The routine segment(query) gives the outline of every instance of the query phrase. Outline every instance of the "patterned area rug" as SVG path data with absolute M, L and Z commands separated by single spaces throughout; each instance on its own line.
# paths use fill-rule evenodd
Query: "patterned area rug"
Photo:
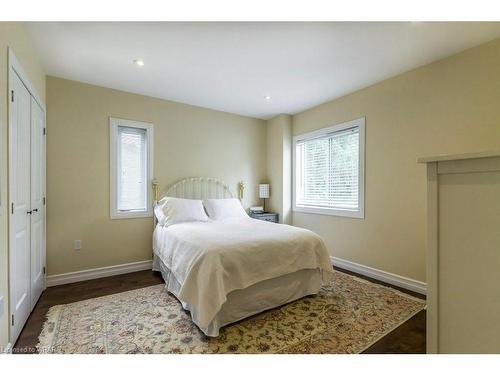
M 281 307 L 260 314 L 223 328 L 218 338 L 207 338 L 191 321 L 189 313 L 183 310 L 177 299 L 166 291 L 164 284 L 54 307 L 49 310 L 37 347 L 40 353 L 359 353 L 423 309 L 425 305 L 424 301 L 392 289 L 340 272 L 335 272 L 335 279 L 330 285 L 324 286 L 318 295 L 304 298 Z

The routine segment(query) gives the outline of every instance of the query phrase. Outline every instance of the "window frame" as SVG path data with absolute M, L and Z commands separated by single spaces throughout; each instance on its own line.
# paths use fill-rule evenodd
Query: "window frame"
M 292 191 L 293 195 L 292 200 L 292 210 L 295 212 L 326 215 L 364 219 L 365 215 L 365 124 L 365 117 L 322 128 L 314 131 L 298 135 L 293 137 L 292 148 Z M 297 143 L 303 141 L 311 140 L 325 136 L 330 133 L 342 131 L 351 128 L 359 128 L 359 151 L 358 200 L 359 204 L 357 210 L 335 208 L 313 207 L 309 207 L 297 205 L 297 174 L 296 165 L 297 167 L 296 153 Z
M 152 123 L 109 117 L 110 144 L 110 219 L 119 219 L 142 218 L 153 217 L 153 212 L 152 189 L 150 188 L 153 178 L 153 162 L 154 158 L 153 147 L 154 143 L 153 139 L 154 133 L 154 127 Z M 118 127 L 121 126 L 142 129 L 146 130 L 146 138 L 147 150 L 146 161 L 147 165 L 146 172 L 146 210 L 130 211 L 119 211 L 117 208 L 118 190 L 117 162 L 118 164 L 118 149 L 117 145 L 118 135 Z

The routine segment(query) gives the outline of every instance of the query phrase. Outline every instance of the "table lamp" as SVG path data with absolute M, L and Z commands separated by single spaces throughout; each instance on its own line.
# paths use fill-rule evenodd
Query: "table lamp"
M 270 185 L 268 184 L 259 184 L 259 197 L 264 200 L 263 209 L 264 207 L 264 212 L 266 212 L 266 208 L 265 204 L 266 198 L 269 198 L 270 196 Z

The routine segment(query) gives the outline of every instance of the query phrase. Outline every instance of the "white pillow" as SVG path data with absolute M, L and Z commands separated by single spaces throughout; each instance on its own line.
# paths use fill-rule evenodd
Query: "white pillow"
M 203 222 L 209 221 L 206 214 L 201 200 L 185 199 L 179 198 L 167 197 L 160 200 L 154 210 L 159 224 L 167 227 L 177 223 L 198 221 Z
M 218 220 L 227 218 L 240 217 L 248 217 L 239 200 L 235 198 L 231 198 L 227 199 L 208 199 L 203 201 L 204 205 L 209 217 L 214 220 Z
M 158 223 L 159 224 L 163 226 L 164 225 L 166 221 L 166 217 L 163 211 L 163 207 L 165 203 L 167 198 L 162 198 L 161 200 L 157 202 L 156 206 L 154 208 L 154 213 L 157 219 Z

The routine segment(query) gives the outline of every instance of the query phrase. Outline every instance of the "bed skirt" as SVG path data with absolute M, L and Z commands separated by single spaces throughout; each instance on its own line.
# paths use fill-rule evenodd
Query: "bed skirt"
M 220 328 L 227 325 L 259 313 L 285 304 L 309 295 L 317 294 L 321 288 L 322 282 L 321 270 L 317 269 L 306 269 L 298 271 L 282 276 L 262 281 L 243 289 L 233 291 L 227 295 L 227 300 L 209 325 L 205 327 L 199 326 L 197 318 L 198 314 L 195 306 L 191 306 L 177 297 L 181 288 L 180 284 L 166 265 L 162 262 L 160 258 L 154 255 L 153 262 L 153 270 L 161 272 L 163 278 L 166 284 L 167 290 L 173 294 L 181 303 L 184 309 L 190 311 L 192 320 L 200 329 L 205 335 L 215 337 L 219 335 Z

